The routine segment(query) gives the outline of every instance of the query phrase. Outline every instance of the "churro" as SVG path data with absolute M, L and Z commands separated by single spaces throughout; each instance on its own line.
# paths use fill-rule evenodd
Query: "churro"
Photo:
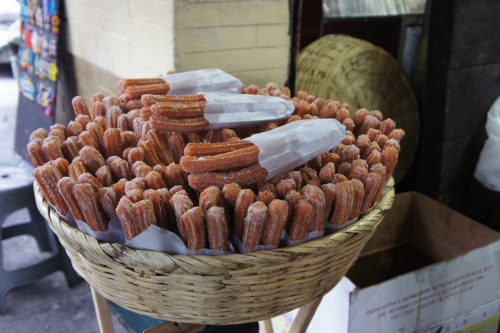
M 309 226 L 309 231 L 319 231 L 324 230 L 324 224 L 325 196 L 319 187 L 312 185 L 307 185 L 302 188 L 300 192 L 303 198 L 308 201 L 313 205 L 314 209 L 314 213 Z
M 145 199 L 134 203 L 132 207 L 136 220 L 139 232 L 143 232 L 151 225 L 157 225 L 157 223 L 154 211 L 153 205 L 151 201 Z
M 335 202 L 332 216 L 329 223 L 341 227 L 349 220 L 352 209 L 354 194 L 354 190 L 352 182 L 347 180 L 337 184 L 335 191 Z
M 261 243 L 264 245 L 269 245 L 277 247 L 280 242 L 282 231 L 284 229 L 287 218 L 288 210 L 288 206 L 286 202 L 282 200 L 275 199 L 268 204 L 268 218 L 265 224 L 262 237 Z
M 145 200 L 149 200 L 152 204 L 156 221 L 156 225 L 160 227 L 165 229 L 169 229 L 169 223 L 167 209 L 168 202 L 166 202 L 165 196 L 156 190 L 152 189 L 148 189 L 143 192 L 143 196 Z
M 313 219 L 314 213 L 314 206 L 308 201 L 303 199 L 298 201 L 295 205 L 294 210 L 294 214 L 293 219 L 290 225 L 290 229 L 288 231 L 288 236 L 291 241 L 299 241 L 304 239 L 308 232 Z
M 80 156 L 82 159 L 86 167 L 90 172 L 94 173 L 101 167 L 106 164 L 104 159 L 101 154 L 96 148 L 89 146 L 84 146 L 80 151 Z
M 234 208 L 233 225 L 233 233 L 242 240 L 244 229 L 244 221 L 247 211 L 250 206 L 255 200 L 255 196 L 254 192 L 249 189 L 246 189 L 239 191 L 235 204 Z
M 224 185 L 222 191 L 225 201 L 231 208 L 234 208 L 236 204 L 237 198 L 239 193 L 242 189 L 240 185 L 236 183 L 230 183 Z
M 242 186 L 246 186 L 266 179 L 269 172 L 258 163 L 237 171 L 229 172 L 213 172 L 195 173 L 188 176 L 189 185 L 194 189 L 201 190 L 209 186 L 213 186 L 222 187 L 226 184 L 236 182 Z
M 276 190 L 280 199 L 284 199 L 287 193 L 293 190 L 297 190 L 297 186 L 295 181 L 293 179 L 289 178 L 288 179 L 284 179 L 279 182 L 276 186 Z
M 102 185 L 92 174 L 88 173 L 81 173 L 83 174 L 79 175 L 76 181 L 77 184 L 86 184 L 84 183 L 91 185 L 96 193 L 99 191 L 97 190 L 103 187 Z
M 75 185 L 75 181 L 69 177 L 62 177 L 58 182 L 57 186 L 60 193 L 73 216 L 75 220 L 84 220 L 84 217 L 81 211 L 77 201 L 73 193 L 73 186 Z
M 104 130 L 102 141 L 105 153 L 107 157 L 114 156 L 122 156 L 122 152 L 123 150 L 122 145 L 121 130 L 114 128 L 108 128 L 105 132 Z
M 302 201 L 302 196 L 299 191 L 294 190 L 290 190 L 292 191 L 287 192 L 284 199 L 288 206 L 288 211 L 286 223 L 286 227 L 288 228 L 290 224 L 293 219 L 295 211 L 295 206 L 301 199 Z
M 43 166 L 47 161 L 45 154 L 40 143 L 41 139 L 36 140 L 34 139 L 27 144 L 27 149 L 32 159 L 33 165 L 36 167 Z
M 394 171 L 398 161 L 398 157 L 399 153 L 397 149 L 393 147 L 387 147 L 381 152 L 382 163 L 386 168 L 387 175 L 385 181 L 387 181 L 392 175 Z
M 72 100 L 72 105 L 76 116 L 81 115 L 83 115 L 90 116 L 86 103 L 85 99 L 83 97 L 79 96 L 75 96 Z
M 58 189 L 58 182 L 62 177 L 58 170 L 50 164 L 46 164 L 36 168 L 33 172 L 33 176 L 37 181 L 44 195 L 48 200 L 48 201 L 54 205 L 59 213 L 63 215 L 67 214 L 69 209 L 65 202 L 65 201 Z
M 185 146 L 184 151 L 184 156 L 197 157 L 210 156 L 215 155 L 222 154 L 245 148 L 250 147 L 255 145 L 249 141 L 243 140 L 239 141 L 234 141 L 214 143 L 207 144 L 199 143 L 190 143 Z
M 204 217 L 204 213 L 200 207 L 193 207 L 188 210 L 182 214 L 182 222 L 184 230 L 186 241 L 187 248 L 193 251 L 197 251 L 200 249 L 205 248 L 206 242 L 206 231 Z
M 215 206 L 211 206 L 205 213 L 205 219 L 209 248 L 213 250 L 225 251 L 229 251 L 228 237 L 227 222 L 224 209 L 221 207 Z
M 79 156 L 79 149 L 77 143 L 77 138 L 75 137 L 68 137 L 61 145 L 61 149 L 65 158 L 69 161 L 71 162 L 75 157 Z
M 134 203 L 136 203 L 144 199 L 143 190 L 138 188 L 133 189 L 127 190 L 125 192 L 125 196 L 129 199 Z
M 183 156 L 180 160 L 181 167 L 188 173 L 198 173 L 235 168 L 246 167 L 258 163 L 259 148 L 255 145 L 252 145 L 248 147 L 226 153 L 216 155 L 200 157 Z
M 388 139 L 394 139 L 398 141 L 399 142 L 402 140 L 405 134 L 405 131 L 401 129 L 393 129 L 388 135 Z
M 196 132 L 204 129 L 210 124 L 203 116 L 188 118 L 173 118 L 162 116 L 157 115 L 153 113 L 151 117 L 150 116 L 151 125 L 153 129 L 169 131 L 174 132 Z
M 118 204 L 118 200 L 114 191 L 112 187 L 103 187 L 98 189 L 98 200 L 102 208 L 108 219 L 108 220 L 112 220 L 112 219 L 117 217 L 116 210 Z
M 268 209 L 266 205 L 262 202 L 256 201 L 248 207 L 246 215 L 244 219 L 244 226 L 243 235 L 241 241 L 244 248 L 251 250 L 260 245 L 262 237 L 265 224 L 267 219 L 268 213 Z
M 129 150 L 128 154 L 127 159 L 129 166 L 133 166 L 135 163 L 136 162 L 141 161 L 141 163 L 144 159 L 144 150 L 141 148 L 133 148 Z
M 29 137 L 29 141 L 31 141 L 35 139 L 36 138 L 40 139 L 43 141 L 48 135 L 48 130 L 44 128 L 39 128 L 33 131 L 32 131 Z
M 353 200 L 351 211 L 349 218 L 350 220 L 358 217 L 361 211 L 364 195 L 364 186 L 361 180 L 357 179 L 352 179 L 351 182 L 354 191 Z
M 155 150 L 159 158 L 164 165 L 167 165 L 174 162 L 174 158 L 173 158 L 169 148 L 169 136 L 167 132 L 150 129 L 146 134 L 146 139 L 151 143 Z M 184 148 L 183 145 L 181 149 L 181 155 Z
M 143 138 L 138 141 L 137 146 L 138 147 L 143 149 L 144 151 L 144 160 L 148 165 L 153 166 L 157 164 L 163 164 L 162 162 L 159 158 L 152 143 L 148 140 Z
M 185 241 L 187 241 L 188 237 L 187 231 L 182 220 L 182 215 L 190 209 L 194 207 L 193 203 L 188 196 L 186 191 L 179 191 L 172 196 L 170 200 L 172 206 L 174 210 L 177 226 L 179 232 L 179 236 Z
M 102 208 L 98 201 L 97 193 L 92 185 L 85 183 L 80 184 L 75 184 L 73 187 L 73 194 L 76 199 L 87 224 L 91 230 L 96 231 L 106 231 L 108 226 L 108 221 Z
M 331 162 L 330 162 L 321 168 L 321 169 L 319 173 L 319 178 L 322 182 L 323 183 L 331 183 L 335 174 L 335 164 Z
M 144 162 L 142 161 L 137 161 L 132 165 L 131 170 L 132 174 L 136 177 L 145 177 L 149 172 L 153 171 L 152 167 L 151 167 Z
M 175 163 L 179 164 L 180 160 L 183 155 L 184 149 L 186 145 L 182 134 L 180 133 L 172 133 L 168 139 L 168 146 L 170 149 L 171 154 L 170 156 L 170 160 L 171 160 Z
M 161 175 L 157 172 L 153 170 L 146 174 L 145 178 L 144 176 L 144 181 L 148 189 L 155 189 L 165 188 L 166 186 Z
M 55 136 L 49 136 L 43 140 L 41 147 L 47 161 L 54 160 L 58 158 L 64 158 L 64 156 L 62 152 L 62 148 L 61 146 L 62 142 L 60 138 Z
M 360 211 L 363 213 L 367 212 L 374 202 L 374 199 L 377 193 L 378 189 L 381 184 L 382 180 L 379 174 L 370 172 L 364 175 L 363 179 L 364 191 L 365 189 L 362 203 Z
M 106 164 L 109 168 L 112 174 L 115 179 L 130 179 L 131 175 L 127 161 L 126 161 L 120 157 L 116 156 L 111 156 L 106 160 Z
M 119 201 L 116 209 L 116 213 L 120 221 L 125 234 L 126 239 L 129 240 L 136 236 L 140 233 L 138 224 L 134 213 L 133 206 L 133 202 L 128 199 L 127 197 L 123 196 Z

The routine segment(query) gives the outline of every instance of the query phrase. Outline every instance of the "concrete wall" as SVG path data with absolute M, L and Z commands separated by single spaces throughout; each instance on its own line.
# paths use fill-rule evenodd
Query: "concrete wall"
M 116 94 L 115 84 L 119 78 L 132 77 L 154 77 L 174 69 L 174 57 L 173 0 L 80 0 L 65 2 L 67 19 L 67 32 L 69 52 L 73 55 L 76 74 L 78 93 L 87 98 L 99 91 L 108 94 Z
M 240 78 L 245 85 L 256 84 L 262 87 L 271 80 L 283 86 L 288 76 L 290 40 L 289 31 L 289 5 L 287 0 L 265 0 L 257 1 L 237 0 L 225 1 L 211 0 L 203 1 L 159 0 L 80 0 L 65 2 L 67 19 L 67 43 L 75 66 L 78 94 L 88 98 L 97 91 L 107 94 L 116 94 L 115 84 L 118 79 L 129 77 L 154 77 L 172 70 L 178 72 L 206 68 L 220 68 Z

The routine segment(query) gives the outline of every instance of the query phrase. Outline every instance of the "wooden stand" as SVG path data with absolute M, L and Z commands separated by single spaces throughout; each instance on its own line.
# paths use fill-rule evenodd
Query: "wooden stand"
M 90 287 L 99 327 L 101 333 L 114 333 L 109 306 L 106 299 L 102 296 L 92 287 Z M 290 333 L 302 333 L 306 331 L 323 297 L 320 297 L 312 302 L 300 308 L 298 314 L 291 327 Z M 180 323 L 168 322 L 168 321 L 145 330 L 144 333 L 195 333 L 199 332 L 205 328 L 205 325 L 198 324 Z M 261 333 L 273 333 L 271 319 L 267 319 L 259 322 L 259 328 Z
M 108 301 L 98 293 L 94 288 L 90 287 L 93 300 L 94 306 L 96 312 L 99 328 L 101 333 L 113 333 L 114 331 L 111 318 Z

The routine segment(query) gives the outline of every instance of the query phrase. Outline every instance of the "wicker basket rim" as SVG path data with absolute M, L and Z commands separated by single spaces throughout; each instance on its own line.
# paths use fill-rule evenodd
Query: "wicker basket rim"
M 47 202 L 36 183 L 34 185 L 36 203 L 39 210 L 58 237 L 69 256 L 72 264 L 80 275 L 102 296 L 129 310 L 156 318 L 172 321 L 225 325 L 263 320 L 292 310 L 305 305 L 333 288 L 356 260 L 361 250 L 391 207 L 395 196 L 394 181 L 390 179 L 379 202 L 371 212 L 350 226 L 319 239 L 293 246 L 241 254 L 230 254 L 217 256 L 195 255 L 170 255 L 164 252 L 134 249 L 124 245 L 101 242 L 68 225 Z
M 292 253 L 299 248 L 318 248 L 325 247 L 329 241 L 335 240 L 342 237 L 342 234 L 349 233 L 366 232 L 363 228 L 364 221 L 368 220 L 371 216 L 387 210 L 391 208 L 394 197 L 394 180 L 391 176 L 386 185 L 381 198 L 379 202 L 375 205 L 371 211 L 350 225 L 336 232 L 327 235 L 320 238 L 289 247 L 282 247 L 269 250 L 259 250 L 244 254 L 238 253 L 231 253 L 222 255 L 216 257 L 237 258 L 244 258 L 256 254 L 275 253 L 279 252 L 288 253 Z M 109 243 L 98 240 L 91 236 L 69 225 L 48 203 L 40 189 L 39 185 L 35 180 L 33 185 L 35 196 L 42 200 L 39 201 L 44 207 L 47 213 L 46 217 L 52 227 L 57 229 L 58 224 L 64 229 L 86 239 L 87 245 L 100 247 L 102 245 L 107 244 L 113 246 L 117 246 L 128 251 L 134 251 L 140 253 L 144 253 L 153 252 L 161 254 L 174 259 L 181 259 L 187 257 L 196 257 L 200 258 L 207 257 L 213 257 L 208 255 L 193 255 L 193 256 L 174 254 L 170 254 L 163 252 L 133 248 L 123 244 L 117 243 Z M 51 218 L 58 216 L 58 222 L 54 223 Z M 50 214 L 51 210 L 55 214 Z

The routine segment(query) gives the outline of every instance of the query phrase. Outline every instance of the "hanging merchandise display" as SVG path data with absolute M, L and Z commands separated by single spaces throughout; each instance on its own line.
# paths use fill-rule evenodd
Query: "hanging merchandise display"
M 36 110 L 40 110 L 40 114 L 44 114 L 49 117 L 53 117 L 53 110 L 55 109 L 57 76 L 59 71 L 57 59 L 57 50 L 58 36 L 60 32 L 61 20 L 59 13 L 59 0 L 21 0 L 21 32 L 22 42 L 18 51 L 19 58 L 20 78 L 19 87 L 21 95 L 37 105 Z
M 35 97 L 35 85 L 32 80 L 30 76 L 26 73 L 21 73 L 19 79 L 19 84 L 20 90 L 23 96 L 31 101 L 34 101 Z

